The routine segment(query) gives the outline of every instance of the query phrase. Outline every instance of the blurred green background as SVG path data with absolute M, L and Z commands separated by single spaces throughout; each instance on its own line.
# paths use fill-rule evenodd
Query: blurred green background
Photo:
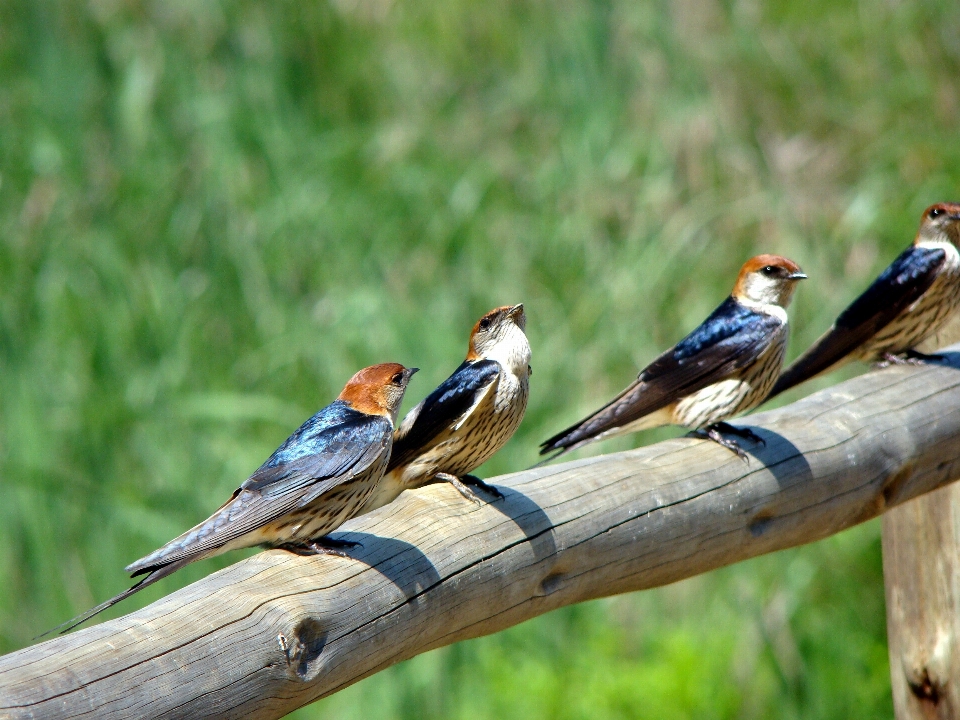
M 640 367 L 695 326 L 728 292 L 741 262 L 758 251 L 787 254 L 810 274 L 792 307 L 794 356 L 912 239 L 923 206 L 960 195 L 960 5 L 953 0 L 662 0 L 651 2 L 404 0 L 256 3 L 7 0 L 0 10 L 0 652 L 24 647 L 34 635 L 128 586 L 122 567 L 207 516 L 308 415 L 331 400 L 355 369 L 379 361 L 420 365 L 405 408 L 424 395 L 462 360 L 471 323 L 493 305 L 526 302 L 535 371 L 528 417 L 511 443 L 480 472 L 485 476 L 529 466 L 540 440 L 593 409 L 630 381 Z M 812 546 L 761 558 L 662 589 L 570 607 L 489 637 L 442 649 L 401 664 L 295 714 L 305 718 L 891 718 L 878 524 L 874 522 Z M 191 566 L 118 607 L 112 615 L 128 612 L 239 558 L 238 553 Z M 665 429 L 589 449 L 593 454 L 679 434 Z

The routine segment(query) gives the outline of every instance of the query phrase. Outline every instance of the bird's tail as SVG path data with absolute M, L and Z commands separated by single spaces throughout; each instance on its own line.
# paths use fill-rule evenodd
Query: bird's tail
M 112 606 L 181 568 L 190 562 L 192 558 L 178 561 L 151 570 L 146 576 L 133 586 L 104 602 L 65 622 L 60 624 L 36 637 L 35 640 L 59 631 L 59 634 L 64 634 Z
M 526 469 L 529 470 L 536 469 L 547 464 L 573 450 L 572 446 L 571 448 L 561 448 L 552 455 L 543 458 L 538 462 Z M 544 454 L 550 450 L 542 449 L 540 454 Z
M 825 372 L 835 370 L 853 359 L 851 355 L 824 352 L 820 346 L 824 344 L 822 337 L 781 373 L 765 402 L 780 394 Z
M 560 451 L 540 463 L 548 462 L 588 444 L 619 435 L 657 427 L 671 423 L 668 410 L 664 409 L 657 410 L 633 419 L 617 415 L 615 403 L 626 395 L 626 391 L 614 401 L 583 420 L 541 443 L 540 454 L 545 455 L 554 451 Z
M 599 433 L 592 432 L 590 427 L 596 416 L 595 414 L 564 430 L 541 443 L 539 453 L 543 455 L 556 451 L 560 451 L 541 462 L 548 462 L 566 453 L 574 450 L 599 438 Z

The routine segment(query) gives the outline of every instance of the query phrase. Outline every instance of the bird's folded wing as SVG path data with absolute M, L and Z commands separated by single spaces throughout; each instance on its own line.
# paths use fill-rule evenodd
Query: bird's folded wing
M 286 459 L 279 450 L 236 491 L 233 497 L 208 519 L 144 558 L 128 566 L 127 570 L 135 576 L 187 557 L 200 557 L 221 547 L 294 510 L 308 505 L 324 493 L 365 471 L 387 450 L 392 438 L 392 425 L 386 417 L 358 414 L 356 418 L 338 425 L 324 428 L 304 439 L 310 442 L 313 452 Z
M 837 319 L 832 327 L 782 373 L 770 395 L 772 397 L 825 371 L 843 359 L 877 334 L 930 288 L 945 260 L 947 254 L 941 249 L 916 247 L 912 246 L 902 253 Z
M 501 368 L 498 362 L 491 360 L 481 360 L 473 362 L 466 361 L 407 415 L 395 434 L 393 448 L 388 471 L 410 462 L 425 450 L 436 437 L 459 421 L 470 408 L 480 402 L 498 378 Z
M 541 453 L 574 444 L 612 429 L 624 426 L 660 409 L 681 398 L 728 377 L 757 359 L 783 328 L 781 320 L 773 315 L 752 311 L 729 298 L 695 330 L 674 347 L 661 355 L 642 371 L 635 382 L 609 403 L 584 420 L 543 443 Z

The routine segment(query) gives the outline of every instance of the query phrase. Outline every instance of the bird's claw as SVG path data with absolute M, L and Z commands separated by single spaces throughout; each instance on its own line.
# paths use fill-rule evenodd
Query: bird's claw
M 722 433 L 731 434 L 758 444 L 766 448 L 766 440 L 747 427 L 734 426 L 722 421 L 713 425 L 716 430 Z
M 944 355 L 938 354 L 927 354 L 911 349 L 902 354 L 884 353 L 880 356 L 880 361 L 875 364 L 876 368 L 881 369 L 891 366 L 918 366 L 936 362 L 941 362 L 947 359 Z
M 313 540 L 298 542 L 292 542 L 279 545 L 277 547 L 302 556 L 308 556 L 322 554 L 333 555 L 344 558 L 349 557 L 346 551 L 357 547 L 363 547 L 362 543 L 326 537 Z
M 492 495 L 495 499 L 500 500 L 504 499 L 506 497 L 496 487 L 485 482 L 479 478 L 471 474 L 462 476 L 462 480 L 465 484 L 476 487 L 488 495 Z
M 475 502 L 478 506 L 482 506 L 483 502 L 471 488 L 466 483 L 476 486 L 477 488 L 502 499 L 503 495 L 499 491 L 475 477 L 476 476 L 466 475 L 461 478 L 449 473 L 437 473 L 435 477 L 438 480 L 450 483 L 465 499 Z
M 749 457 L 736 440 L 725 438 L 718 427 L 719 423 L 700 429 L 694 430 L 691 434 L 696 437 L 711 440 L 733 452 L 742 460 L 749 464 Z M 737 428 L 732 434 L 739 435 L 741 429 Z

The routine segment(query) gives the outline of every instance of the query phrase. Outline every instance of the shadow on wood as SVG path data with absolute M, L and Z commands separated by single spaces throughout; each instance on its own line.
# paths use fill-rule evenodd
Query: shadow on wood
M 134 613 L 0 658 L 0 717 L 65 718 L 93 713 L 99 718 L 144 717 L 276 718 L 402 660 L 443 645 L 494 632 L 562 606 L 584 600 L 663 585 L 751 557 L 823 538 L 882 513 L 888 508 L 946 484 L 960 472 L 960 358 L 954 353 L 947 364 L 873 372 L 775 411 L 750 416 L 745 422 L 766 440 L 766 447 L 747 447 L 749 464 L 712 442 L 682 438 L 633 451 L 581 460 L 495 478 L 506 498 L 477 508 L 444 483 L 406 494 L 382 510 L 348 524 L 344 538 L 363 541 L 350 558 L 297 556 L 281 551 L 263 551 Z

